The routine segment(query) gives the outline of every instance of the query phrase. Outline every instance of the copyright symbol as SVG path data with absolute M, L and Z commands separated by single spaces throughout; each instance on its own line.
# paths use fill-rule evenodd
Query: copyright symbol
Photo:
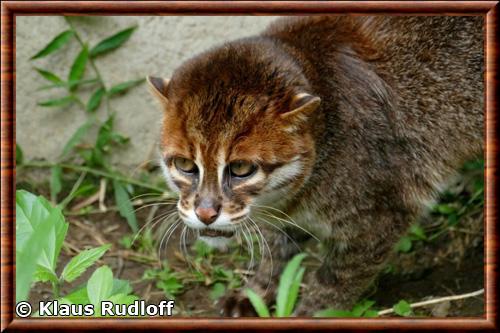
M 17 303 L 15 310 L 17 316 L 24 318 L 28 317 L 31 315 L 32 309 L 31 304 L 25 301 L 24 301 Z

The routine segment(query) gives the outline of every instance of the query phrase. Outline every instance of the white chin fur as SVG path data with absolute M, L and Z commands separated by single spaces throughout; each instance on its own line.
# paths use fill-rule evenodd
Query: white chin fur
M 206 243 L 209 246 L 217 249 L 223 251 L 227 250 L 229 242 L 230 242 L 230 238 L 224 237 L 216 237 L 200 236 L 199 239 Z

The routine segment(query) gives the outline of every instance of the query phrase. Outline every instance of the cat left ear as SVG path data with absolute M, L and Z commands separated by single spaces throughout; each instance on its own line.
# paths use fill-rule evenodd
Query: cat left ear
M 310 114 L 312 114 L 319 106 L 321 102 L 321 98 L 305 93 L 299 93 L 293 97 L 289 109 L 291 110 L 281 114 L 281 117 L 286 120 L 306 120 Z
M 147 79 L 151 92 L 162 102 L 166 102 L 168 101 L 166 95 L 167 90 L 169 81 L 169 79 L 160 78 L 158 77 L 148 76 Z

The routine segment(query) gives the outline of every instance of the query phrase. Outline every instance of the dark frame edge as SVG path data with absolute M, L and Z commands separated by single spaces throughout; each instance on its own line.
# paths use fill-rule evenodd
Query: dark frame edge
M 497 106 L 498 44 L 498 1 L 431 1 L 405 2 L 345 1 L 334 3 L 327 1 L 314 2 L 276 1 L 265 3 L 254 1 L 229 2 L 225 1 L 204 2 L 200 1 L 176 2 L 143 1 L 119 2 L 114 3 L 103 1 L 88 2 L 76 1 L 51 1 L 47 3 L 25 1 L 8 1 L 1 4 L 2 65 L 1 80 L 1 162 L 1 255 L 2 259 L 1 276 L 1 330 L 78 330 L 113 329 L 122 330 L 145 329 L 177 331 L 199 329 L 269 329 L 280 330 L 289 328 L 302 329 L 337 329 L 361 330 L 380 329 L 427 329 L 472 330 L 481 329 L 494 331 L 498 329 L 496 286 L 498 238 L 497 234 L 495 194 L 497 177 L 497 159 L 498 147 L 496 137 L 497 124 L 496 115 Z M 234 319 L 226 318 L 112 319 L 22 319 L 13 317 L 14 301 L 14 232 L 15 144 L 15 16 L 32 14 L 53 15 L 108 15 L 112 14 L 131 15 L 154 15 L 159 13 L 175 15 L 206 14 L 230 14 L 234 15 L 259 14 L 299 14 L 340 13 L 346 11 L 354 13 L 389 14 L 403 13 L 408 14 L 483 14 L 486 19 L 486 106 L 486 154 L 486 194 L 485 235 L 486 318 L 405 319 L 391 318 L 365 319 L 320 319 L 310 318 L 271 319 L 247 318 Z

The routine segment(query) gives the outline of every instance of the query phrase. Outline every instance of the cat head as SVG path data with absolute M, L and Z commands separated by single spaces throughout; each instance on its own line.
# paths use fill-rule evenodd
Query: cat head
M 200 55 L 188 61 L 176 70 L 171 80 L 152 77 L 148 78 L 152 92 L 161 103 L 164 113 L 160 144 L 162 168 L 170 188 L 179 193 L 178 213 L 187 226 L 199 230 L 202 237 L 209 243 L 229 237 L 246 221 L 254 207 L 291 196 L 301 188 L 311 171 L 315 156 L 314 145 L 310 130 L 310 118 L 320 104 L 320 99 L 312 94 L 308 83 L 294 61 L 275 49 L 272 44 L 264 41 L 245 41 L 225 45 Z

